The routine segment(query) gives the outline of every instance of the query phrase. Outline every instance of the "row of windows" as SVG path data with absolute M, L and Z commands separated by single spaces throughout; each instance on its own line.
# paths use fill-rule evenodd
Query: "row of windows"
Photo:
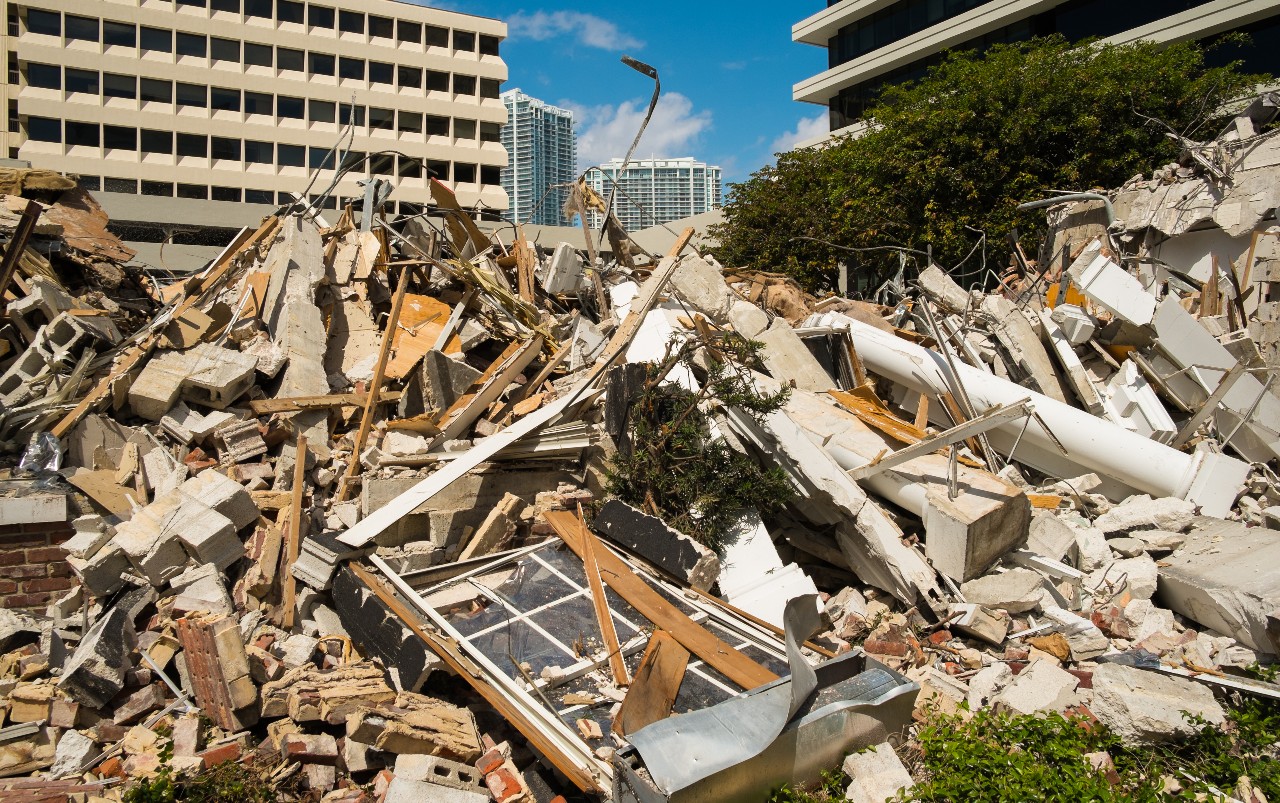
M 144 102 L 176 103 L 180 107 L 212 108 L 216 110 L 241 111 L 251 114 L 277 115 L 282 118 L 304 119 L 305 98 L 235 89 L 119 74 L 28 62 L 26 66 L 26 82 L 28 86 L 41 89 L 64 90 L 69 94 L 101 95 L 106 98 L 140 99 Z M 334 122 L 335 103 L 313 99 L 308 119 L 312 122 Z M 452 84 L 457 95 L 475 95 L 476 77 L 454 74 Z M 371 108 L 371 117 L 376 112 L 381 113 L 383 119 L 392 114 L 392 110 Z M 487 78 L 480 82 L 485 91 L 498 92 L 497 86 L 486 86 Z M 434 76 L 442 76 L 447 87 L 450 73 L 430 73 Z M 344 113 L 340 119 L 345 123 L 349 116 Z M 16 82 L 16 76 L 11 76 L 11 81 Z
M 428 47 L 451 47 L 454 51 L 499 56 L 500 41 L 499 37 L 375 15 L 312 5 L 304 12 L 304 3 L 291 0 L 244 0 L 243 13 L 246 18 L 272 19 L 273 7 L 276 22 L 302 24 L 304 19 L 311 30 L 331 30 L 336 27 L 342 33 L 365 34 L 374 39 L 383 39 L 403 44 L 419 44 Z M 64 35 L 68 41 L 87 41 L 131 47 L 140 41 L 144 49 L 162 50 L 165 37 L 172 33 L 162 29 L 83 16 L 30 8 L 27 12 L 27 30 L 32 33 L 59 37 Z M 211 3 L 212 10 L 241 13 L 240 0 L 178 0 L 178 6 L 208 7 L 205 3 Z M 10 35 L 18 36 L 18 17 L 11 12 L 8 24 Z
M 286 205 L 294 202 L 293 193 L 232 187 L 142 180 L 116 177 L 80 176 L 78 182 L 80 186 L 92 192 L 100 191 L 143 195 L 157 197 L 174 197 L 201 200 L 228 201 L 272 205 Z M 425 209 L 424 205 L 403 201 L 390 201 L 383 207 L 388 213 L 409 214 L 421 214 Z M 310 200 L 325 209 L 335 209 L 350 203 L 359 202 L 360 198 L 342 198 L 334 195 L 323 200 L 317 195 L 311 195 Z
M 333 169 L 335 156 L 326 148 L 166 131 L 28 116 L 25 120 L 27 139 L 31 141 L 139 152 L 145 155 L 168 155 L 312 169 Z M 366 172 L 404 178 L 421 178 L 426 170 L 433 178 L 467 183 L 500 184 L 501 167 L 439 160 L 420 160 L 392 154 L 351 151 L 345 154 L 341 165 L 362 174 Z M 367 162 L 367 170 L 361 167 Z

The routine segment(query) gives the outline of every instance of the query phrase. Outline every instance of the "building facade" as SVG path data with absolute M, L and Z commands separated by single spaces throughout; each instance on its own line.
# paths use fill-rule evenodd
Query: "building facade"
M 76 175 L 91 190 L 139 196 L 129 207 L 160 220 L 171 205 L 189 214 L 204 202 L 218 219 L 235 220 L 238 209 L 288 202 L 292 193 L 308 193 L 316 201 L 333 180 L 337 164 L 351 169 L 321 206 L 332 209 L 363 194 L 355 180 L 375 174 L 394 183 L 393 210 L 417 211 L 429 205 L 429 175 L 453 187 L 463 205 L 504 211 L 508 203 L 500 181 L 507 157 L 499 136 L 507 115 L 499 95 L 508 71 L 498 52 L 507 27 L 500 21 L 388 0 L 4 0 L 7 126 L 0 136 L 0 155 Z
M 617 188 L 613 193 L 612 210 L 624 228 L 630 231 L 637 230 L 721 208 L 723 204 L 722 176 L 720 167 L 699 162 L 690 157 L 667 159 L 643 159 L 630 161 L 623 170 L 622 159 L 613 159 L 586 172 L 586 182 L 602 197 L 607 198 L 616 182 Z M 603 225 L 603 216 L 595 211 L 589 213 L 591 226 L 598 228 Z
M 793 86 L 794 100 L 827 106 L 833 133 L 857 123 L 883 86 L 919 78 L 949 50 L 984 48 L 994 43 L 1018 41 L 1057 33 L 1073 42 L 1093 36 L 1114 44 L 1144 40 L 1171 42 L 1202 39 L 1233 31 L 1247 32 L 1253 40 L 1252 46 L 1221 48 L 1209 55 L 1217 63 L 1243 58 L 1248 69 L 1275 73 L 1280 66 L 1280 2 L 1273 0 L 1101 0 L 828 0 L 827 8 L 793 25 L 792 41 L 827 48 L 828 69 Z
M 549 105 L 522 92 L 517 88 L 501 94 L 509 116 L 501 134 L 501 141 L 508 154 L 508 163 L 502 172 L 502 185 L 507 194 L 509 206 L 504 218 L 512 222 L 554 226 L 564 224 L 562 208 L 569 194 L 568 186 L 577 178 L 577 147 L 571 111 Z

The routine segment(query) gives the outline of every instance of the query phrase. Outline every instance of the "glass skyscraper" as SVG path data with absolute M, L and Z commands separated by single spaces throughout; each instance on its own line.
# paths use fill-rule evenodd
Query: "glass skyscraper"
M 629 162 L 624 170 L 621 159 L 614 159 L 588 171 L 585 179 L 601 197 L 608 198 L 614 181 L 618 186 L 613 195 L 613 212 L 627 231 L 634 231 L 720 208 L 723 204 L 721 168 L 696 161 L 691 157 L 668 159 L 640 159 Z M 603 224 L 602 216 L 593 210 L 589 214 L 591 226 L 598 228 Z
M 507 109 L 508 120 L 501 133 L 501 141 L 508 154 L 508 166 L 501 171 L 501 183 L 509 198 L 509 207 L 503 218 L 519 224 L 567 225 L 561 210 L 568 195 L 568 186 L 577 178 L 576 165 L 577 151 L 572 112 L 545 103 L 524 93 L 518 88 L 502 93 L 501 97 Z

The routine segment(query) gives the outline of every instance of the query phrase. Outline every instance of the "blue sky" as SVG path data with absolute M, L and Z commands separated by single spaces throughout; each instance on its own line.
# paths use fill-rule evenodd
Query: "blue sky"
M 773 159 L 773 152 L 825 130 L 825 109 L 791 100 L 791 85 L 826 68 L 826 50 L 790 41 L 791 24 L 824 8 L 823 0 L 789 3 L 744 0 L 738 3 L 661 0 L 639 3 L 581 3 L 498 0 L 446 0 L 424 4 L 506 20 L 510 29 L 502 51 L 510 76 L 503 89 L 519 87 L 528 94 L 575 111 L 582 167 L 624 155 L 642 120 L 654 83 L 619 62 L 624 53 L 654 66 L 660 74 L 663 91 L 658 110 L 636 152 L 637 158 L 690 156 L 723 167 L 726 183 L 742 180 Z

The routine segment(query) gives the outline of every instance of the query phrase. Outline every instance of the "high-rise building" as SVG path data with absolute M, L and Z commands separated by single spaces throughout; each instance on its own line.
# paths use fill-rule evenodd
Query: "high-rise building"
M 507 116 L 499 95 L 508 70 L 498 51 L 507 29 L 501 21 L 390 0 L 0 0 L 6 21 L 5 38 L 7 124 L 0 136 L 0 155 L 76 175 L 91 190 L 133 196 L 121 203 L 140 221 L 212 220 L 255 225 L 265 204 L 287 203 L 290 193 L 307 192 L 312 170 L 324 168 L 308 191 L 315 198 L 331 184 L 334 161 L 352 168 L 323 205 L 329 209 L 363 194 L 355 180 L 372 175 L 387 177 L 395 186 L 392 211 L 416 211 L 430 204 L 429 174 L 454 187 L 462 205 L 506 210 L 500 175 L 507 158 L 499 137 Z
M 633 231 L 721 208 L 723 201 L 721 168 L 696 161 L 691 157 L 666 159 L 642 159 L 629 161 L 624 171 L 622 160 L 615 158 L 587 172 L 586 181 L 602 197 L 607 198 L 616 181 L 617 188 L 613 193 L 612 210 L 624 228 Z M 593 211 L 589 215 L 591 226 L 598 228 L 603 224 L 603 215 Z
M 859 0 L 828 0 L 827 8 L 793 25 L 793 41 L 827 48 L 828 70 L 793 85 L 793 99 L 828 107 L 832 133 L 856 124 L 882 87 L 921 77 L 947 50 L 980 49 L 1001 42 L 1013 42 L 1056 33 L 1074 42 L 1091 36 L 1116 44 L 1145 40 L 1163 42 L 1197 40 L 1236 30 L 1249 34 L 1254 43 L 1248 48 L 1222 48 L 1209 55 L 1218 62 L 1241 58 L 1252 71 L 1275 73 L 1279 66 L 1275 54 L 1280 51 L 1280 3 L 1275 0 L 1135 0 L 1119 3 L 1109 0 L 898 0 L 894 2 Z
M 502 171 L 502 185 L 509 199 L 509 207 L 504 217 L 512 222 L 545 225 L 560 225 L 564 224 L 562 208 L 569 192 L 568 187 L 577 177 L 577 148 L 571 111 L 552 106 L 528 95 L 517 88 L 502 93 L 502 98 L 508 113 L 507 121 L 501 132 L 501 141 L 508 154 L 508 164 Z

